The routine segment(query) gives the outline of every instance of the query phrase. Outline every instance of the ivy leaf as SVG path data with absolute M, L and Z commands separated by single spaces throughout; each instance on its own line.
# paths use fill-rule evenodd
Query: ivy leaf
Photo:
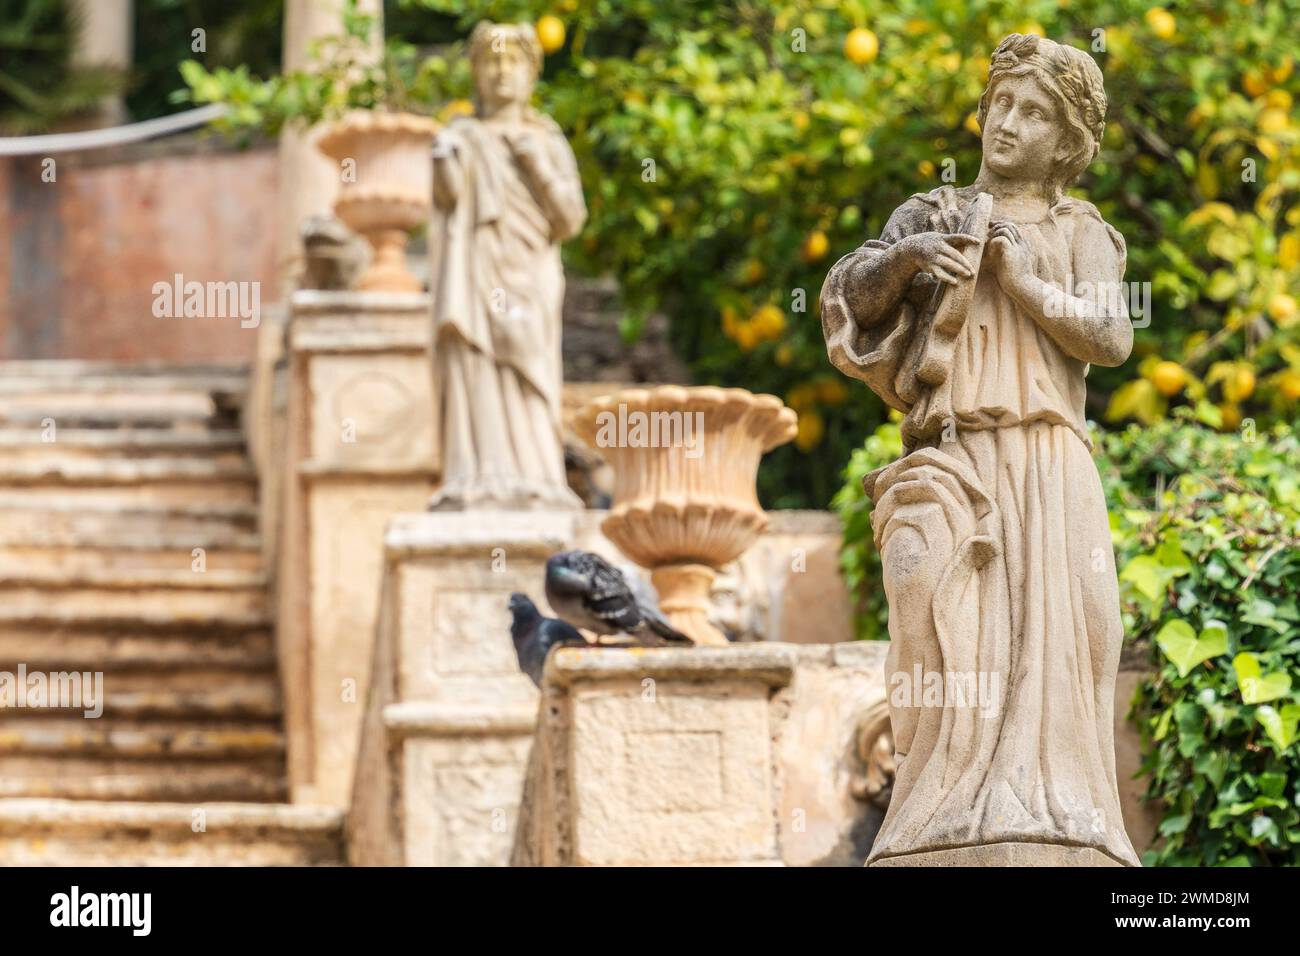
M 1297 740 L 1297 726 L 1300 722 L 1300 704 L 1287 704 L 1282 707 L 1280 713 L 1271 706 L 1263 705 L 1256 709 L 1256 718 L 1263 727 L 1271 740 L 1284 752 Z
M 1284 697 L 1289 693 L 1292 681 L 1290 675 L 1282 671 L 1276 671 L 1263 676 L 1258 657 L 1253 653 L 1242 651 L 1233 660 L 1233 666 L 1243 701 L 1248 704 L 1258 704 Z
M 1198 664 L 1226 653 L 1228 648 L 1226 629 L 1220 624 L 1206 627 L 1198 637 L 1192 626 L 1182 619 L 1173 619 L 1164 625 L 1156 637 L 1157 644 L 1178 671 L 1180 677 L 1186 677 Z

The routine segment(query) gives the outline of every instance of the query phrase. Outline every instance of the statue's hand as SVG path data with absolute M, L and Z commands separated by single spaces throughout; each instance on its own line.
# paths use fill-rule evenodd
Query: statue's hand
M 540 134 L 529 130 L 512 133 L 506 140 L 515 158 L 525 169 L 535 172 L 544 166 L 543 160 L 545 145 Z
M 914 272 L 927 272 L 937 280 L 955 285 L 962 279 L 970 279 L 974 274 L 961 252 L 972 245 L 978 244 L 980 240 L 973 236 L 932 232 L 925 232 L 906 237 L 898 242 L 895 247 Z
M 1034 277 L 1034 258 L 1032 250 L 1022 237 L 1016 224 L 1002 220 L 990 224 L 988 252 L 995 273 L 1002 288 L 1011 294 L 1024 291 L 1029 280 Z

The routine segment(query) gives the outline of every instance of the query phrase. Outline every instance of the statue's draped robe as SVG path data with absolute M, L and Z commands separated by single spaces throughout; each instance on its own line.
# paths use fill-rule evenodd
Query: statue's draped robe
M 439 135 L 440 143 L 456 150 L 450 173 L 456 200 L 448 210 L 436 206 L 430 227 L 430 290 L 433 304 L 435 368 L 443 449 L 443 482 L 432 506 L 580 507 L 566 483 L 561 430 L 561 310 L 565 284 L 558 244 L 579 232 L 586 212 L 574 157 L 559 128 L 548 118 L 529 110 L 521 123 L 533 125 L 542 138 L 550 176 L 537 183 L 521 169 L 504 136 L 519 129 L 462 116 Z
M 1086 359 L 1069 355 L 1000 286 L 990 265 L 979 276 L 947 379 L 938 386 L 923 385 L 911 373 L 934 280 L 923 273 L 897 304 L 875 301 L 865 329 L 854 315 L 873 290 L 849 287 L 853 268 L 906 236 L 925 231 L 955 232 L 975 194 L 947 187 L 913 198 L 895 211 L 881 236 L 840 261 L 828 278 L 822 299 L 823 322 L 832 361 L 904 414 L 905 458 L 868 478 L 877 544 L 883 545 L 892 645 L 886 675 L 949 672 L 981 674 L 999 693 L 991 708 L 922 706 L 922 696 L 890 700 L 898 763 L 892 799 L 870 859 L 1006 842 L 1092 847 L 1121 863 L 1138 864 L 1121 819 L 1114 762 L 1112 712 L 1122 626 L 1108 515 L 1084 420 Z M 1124 241 L 1086 201 L 1061 199 L 1041 223 L 1017 225 L 1034 254 L 1037 278 L 1069 291 L 1080 258 L 1107 263 L 1114 284 L 1124 277 Z

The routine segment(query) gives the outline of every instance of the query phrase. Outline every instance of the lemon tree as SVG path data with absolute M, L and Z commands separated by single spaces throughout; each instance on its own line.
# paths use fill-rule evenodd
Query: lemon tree
M 816 307 L 821 283 L 834 260 L 880 232 L 889 214 L 907 195 L 975 177 L 981 152 L 975 110 L 995 44 L 1010 31 L 1038 32 L 1091 51 L 1105 72 L 1110 109 L 1102 152 L 1078 187 L 1128 239 L 1131 302 L 1140 309 L 1134 357 L 1121 369 L 1092 369 L 1087 413 L 1096 420 L 1156 422 L 1181 405 L 1215 429 L 1293 419 L 1300 401 L 1300 131 L 1293 102 L 1300 88 L 1291 38 L 1300 0 L 1279 0 L 1159 7 L 1135 0 L 1077 0 L 1073 3 L 933 0 L 754 0 L 741 4 L 664 4 L 650 0 L 409 0 L 407 5 L 458 17 L 454 33 L 462 38 L 479 18 L 533 21 L 550 50 L 537 97 L 571 137 L 592 211 L 585 232 L 566 252 L 573 268 L 616 275 L 624 289 L 629 338 L 653 310 L 668 314 L 674 344 L 700 381 L 739 385 L 784 396 L 806 419 L 798 441 L 773 453 L 760 476 L 765 504 L 825 507 L 852 448 L 884 418 L 884 408 L 860 385 L 832 389 Z M 469 96 L 469 78 L 453 47 L 434 68 L 437 110 Z

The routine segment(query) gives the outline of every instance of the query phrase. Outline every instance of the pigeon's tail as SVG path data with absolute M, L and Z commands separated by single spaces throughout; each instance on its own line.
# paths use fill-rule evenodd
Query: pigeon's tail
M 641 636 L 646 636 L 645 632 L 649 632 L 662 643 L 694 645 L 693 639 L 674 628 L 658 609 L 644 605 L 640 607 L 643 620 L 641 626 L 637 629 Z

